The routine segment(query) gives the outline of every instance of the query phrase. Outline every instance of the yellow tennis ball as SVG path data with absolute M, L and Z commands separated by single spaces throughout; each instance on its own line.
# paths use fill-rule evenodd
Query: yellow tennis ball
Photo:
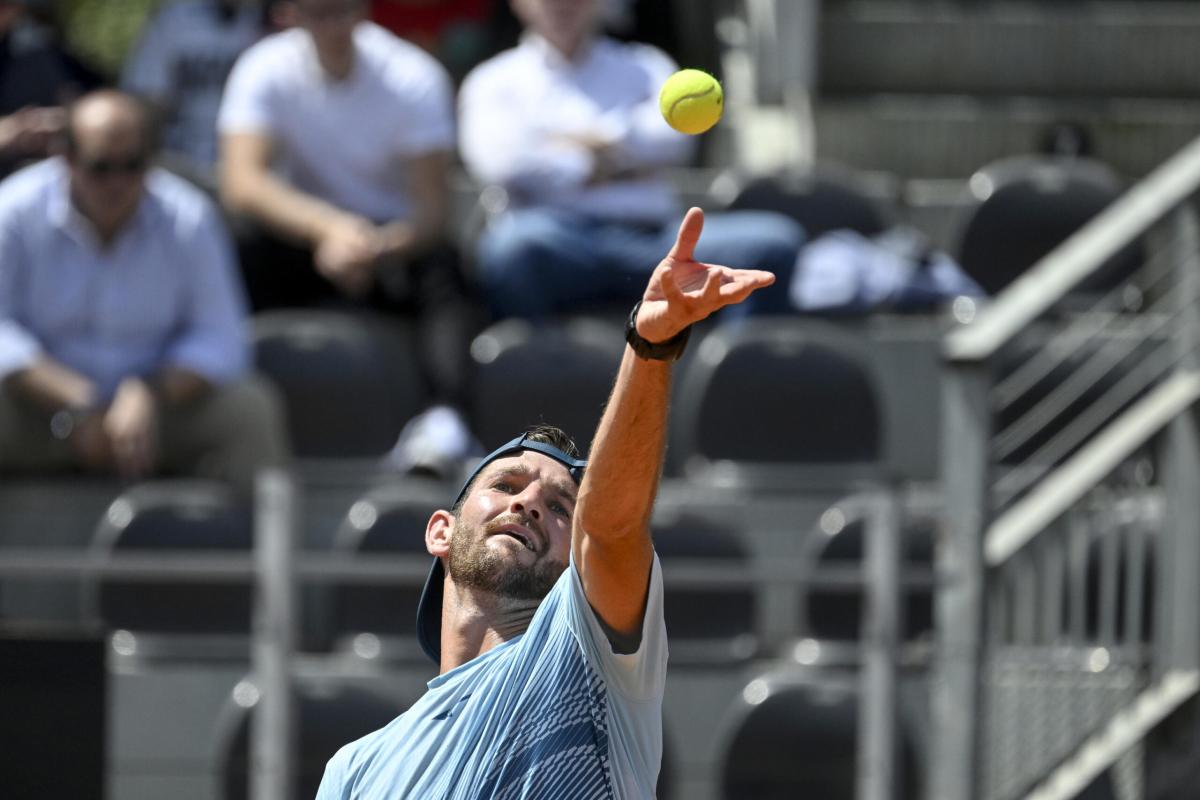
M 698 69 L 685 69 L 674 73 L 663 85 L 659 96 L 660 109 L 665 120 L 674 130 L 693 135 L 703 133 L 715 125 L 721 117 L 723 110 L 723 91 L 721 85 L 712 75 Z

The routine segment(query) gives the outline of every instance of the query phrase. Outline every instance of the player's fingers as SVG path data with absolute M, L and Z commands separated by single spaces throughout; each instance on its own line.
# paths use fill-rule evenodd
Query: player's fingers
M 694 250 L 702 231 L 704 218 L 703 211 L 697 207 L 691 207 L 681 223 L 677 238 L 668 255 L 672 259 L 684 261 L 694 260 Z
M 753 291 L 766 287 L 775 282 L 775 277 L 772 273 L 755 270 L 748 275 L 739 275 L 731 281 L 721 286 L 721 299 L 730 302 L 740 302 Z
M 722 276 L 719 270 L 712 269 L 708 273 L 705 279 L 701 292 L 701 296 L 707 300 L 712 300 L 719 297 L 723 280 Z

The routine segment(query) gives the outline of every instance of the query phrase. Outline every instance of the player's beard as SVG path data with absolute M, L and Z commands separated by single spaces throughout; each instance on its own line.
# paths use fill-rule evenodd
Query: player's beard
M 552 559 L 545 553 L 540 554 L 532 564 L 526 565 L 507 557 L 485 544 L 491 530 L 514 521 L 531 529 L 535 526 L 530 519 L 505 515 L 481 527 L 468 525 L 456 520 L 454 534 L 450 543 L 448 566 L 450 576 L 456 585 L 488 591 L 498 597 L 517 600 L 541 600 L 546 596 L 566 567 L 563 562 Z

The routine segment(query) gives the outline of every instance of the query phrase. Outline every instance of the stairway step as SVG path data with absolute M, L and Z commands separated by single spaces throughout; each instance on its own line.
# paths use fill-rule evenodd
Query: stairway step
M 1049 100 L 1042 98 L 996 98 L 988 100 L 958 96 L 879 95 L 867 98 L 822 101 L 814 110 L 817 157 L 861 169 L 891 172 L 900 177 L 943 178 L 967 177 L 979 167 L 1000 157 L 1036 152 L 1051 125 L 1067 122 L 1085 126 L 1092 141 L 1092 154 L 1129 178 L 1141 177 L 1190 141 L 1200 132 L 1200 102 L 1124 99 L 1099 102 Z
M 1200 94 L 1200 4 L 1181 2 L 1117 2 L 1050 4 L 1012 3 L 957 5 L 875 1 L 828 4 L 822 12 L 819 63 L 819 90 L 827 95 L 875 92 L 960 93 L 984 95 L 1195 97 Z

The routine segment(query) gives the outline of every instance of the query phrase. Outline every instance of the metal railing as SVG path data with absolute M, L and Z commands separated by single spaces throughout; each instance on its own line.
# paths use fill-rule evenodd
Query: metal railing
M 1018 279 L 971 323 L 944 339 L 943 485 L 946 505 L 946 535 L 938 552 L 937 647 L 933 695 L 935 728 L 929 797 L 939 800 L 1070 797 L 1103 771 L 1111 770 L 1122 798 L 1142 797 L 1138 741 L 1156 721 L 1193 692 L 1200 665 L 1200 632 L 1187 622 L 1200 599 L 1195 575 L 1200 563 L 1200 438 L 1191 412 L 1200 395 L 1197 365 L 1200 244 L 1191 199 L 1200 186 L 1200 145 L 1197 139 Z M 1078 288 L 1130 246 L 1141 243 L 1147 253 L 1142 265 L 1107 288 L 1084 295 Z

